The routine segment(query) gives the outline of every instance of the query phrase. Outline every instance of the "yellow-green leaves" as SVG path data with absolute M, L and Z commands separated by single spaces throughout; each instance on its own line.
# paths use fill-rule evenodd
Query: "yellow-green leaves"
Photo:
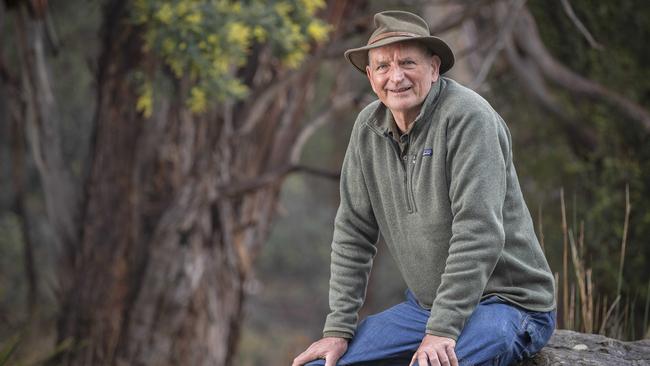
M 136 105 L 136 110 L 142 114 L 146 118 L 151 117 L 153 110 L 153 89 L 150 82 L 145 82 L 141 89 Z
M 251 28 L 243 23 L 238 21 L 235 21 L 228 24 L 227 36 L 226 38 L 228 42 L 241 49 L 247 50 L 250 46 Z
M 191 111 L 199 113 L 205 111 L 207 105 L 207 101 L 206 94 L 204 90 L 198 87 L 194 87 L 191 89 L 190 98 L 188 101 L 188 106 Z
M 156 12 L 156 19 L 160 21 L 163 24 L 170 24 L 174 16 L 174 12 L 170 4 L 166 3 L 167 4 L 163 4 L 161 8 Z
M 332 30 L 330 26 L 325 24 L 322 22 L 316 20 L 309 23 L 307 27 L 307 32 L 309 36 L 317 42 L 321 42 L 327 39 L 329 31 Z
M 300 0 L 299 2 L 302 7 L 304 8 L 306 13 L 311 16 L 315 14 L 315 12 L 325 7 L 325 5 L 326 5 L 324 0 Z
M 134 0 L 132 19 L 135 24 L 145 27 L 143 40 L 144 44 L 143 51 L 154 56 L 177 78 L 189 77 L 192 86 L 187 97 L 187 105 L 193 112 L 201 112 L 207 109 L 211 102 L 232 98 L 244 98 L 247 93 L 247 87 L 237 76 L 237 70 L 247 63 L 254 47 L 267 47 L 279 62 L 280 67 L 298 68 L 306 58 L 312 46 L 327 39 L 330 28 L 328 24 L 315 17 L 316 13 L 325 7 L 325 0 L 283 0 L 273 1 L 251 0 L 245 1 L 223 0 Z M 142 93 L 137 102 L 137 109 L 146 115 L 152 115 L 154 93 L 151 80 L 146 80 L 148 87 L 141 87 Z

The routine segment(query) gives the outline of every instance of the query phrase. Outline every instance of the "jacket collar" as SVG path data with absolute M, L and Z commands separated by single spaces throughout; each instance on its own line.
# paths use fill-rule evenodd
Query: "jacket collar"
M 412 124 L 408 132 L 407 133 L 412 135 L 417 133 L 427 122 L 433 111 L 434 110 L 440 95 L 447 82 L 441 75 L 437 81 L 433 83 L 429 92 L 422 105 L 420 112 Z M 394 119 L 391 112 L 384 104 L 380 102 L 377 108 L 372 115 L 371 119 L 367 123 L 369 127 L 377 133 L 384 136 L 389 136 L 393 130 L 392 126 L 395 125 Z

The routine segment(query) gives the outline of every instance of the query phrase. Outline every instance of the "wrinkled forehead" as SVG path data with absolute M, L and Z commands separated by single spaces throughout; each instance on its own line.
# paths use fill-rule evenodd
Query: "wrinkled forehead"
M 383 61 L 397 59 L 412 58 L 429 57 L 433 55 L 431 51 L 426 46 L 419 42 L 415 41 L 403 41 L 368 50 L 368 57 L 370 63 L 379 61 Z

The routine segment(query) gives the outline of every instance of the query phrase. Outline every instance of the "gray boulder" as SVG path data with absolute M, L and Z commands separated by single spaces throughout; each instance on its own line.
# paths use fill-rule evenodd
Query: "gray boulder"
M 636 366 L 645 365 L 650 366 L 650 339 L 631 342 L 624 342 L 599 335 L 587 334 L 566 330 L 556 330 L 548 345 L 533 358 L 520 363 L 521 366 L 569 365 L 573 366 L 584 365 L 596 365 L 619 366 L 632 365 Z

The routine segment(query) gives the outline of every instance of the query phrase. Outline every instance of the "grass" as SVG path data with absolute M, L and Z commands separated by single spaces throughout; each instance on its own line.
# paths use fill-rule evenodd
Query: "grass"
M 639 328 L 637 313 L 637 302 L 643 297 L 640 292 L 624 294 L 623 289 L 624 274 L 630 215 L 633 209 L 630 201 L 629 186 L 625 188 L 625 210 L 623 230 L 618 261 L 617 289 L 613 297 L 597 293 L 597 288 L 593 273 L 586 260 L 587 252 L 585 242 L 585 229 L 584 222 L 580 222 L 577 235 L 567 224 L 566 207 L 563 188 L 560 192 L 560 199 L 562 218 L 563 250 L 561 283 L 559 273 L 555 272 L 556 283 L 560 288 L 555 295 L 561 295 L 562 302 L 558 302 L 558 314 L 562 315 L 558 318 L 558 328 L 568 329 L 588 333 L 596 333 L 619 339 L 633 339 L 650 337 L 649 313 L 650 307 L 650 281 L 645 292 L 643 319 Z M 538 226 L 540 238 L 543 237 L 541 221 Z M 569 266 L 574 270 L 570 274 Z M 641 335 L 636 331 L 641 328 Z
M 0 347 L 0 366 L 10 365 L 19 366 L 31 366 L 46 365 L 63 353 L 73 349 L 73 342 L 71 339 L 67 339 L 57 345 L 51 350 L 39 351 L 34 360 L 28 361 L 24 355 L 22 359 L 15 359 L 14 355 L 20 346 L 23 339 L 23 333 L 11 336 L 6 343 Z

